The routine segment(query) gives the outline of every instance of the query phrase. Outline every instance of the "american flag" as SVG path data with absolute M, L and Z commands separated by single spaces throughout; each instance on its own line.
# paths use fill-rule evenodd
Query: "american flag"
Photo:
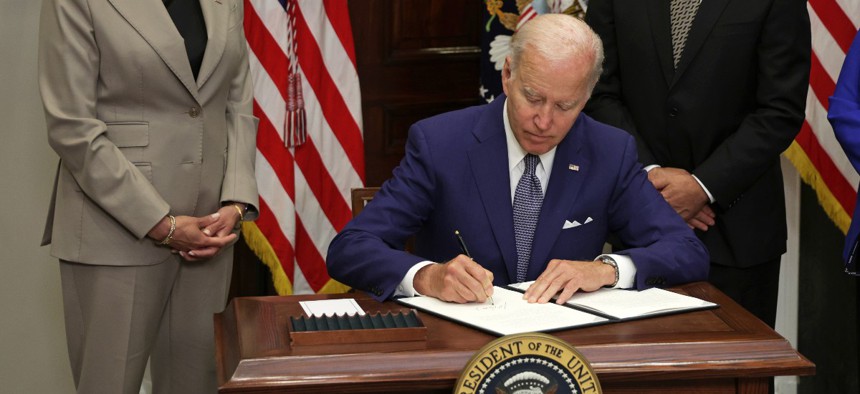
M 254 115 L 260 118 L 257 142 L 256 174 L 260 198 L 260 216 L 256 222 L 243 223 L 243 234 L 250 248 L 271 270 L 278 294 L 323 293 L 343 292 L 347 287 L 328 278 L 324 261 L 330 241 L 352 216 L 350 205 L 350 189 L 365 184 L 361 103 L 352 34 L 346 0 L 244 0 L 244 25 L 254 86 Z
M 815 189 L 820 203 L 829 216 L 843 233 L 847 232 L 855 206 L 859 177 L 840 146 L 827 119 L 828 99 L 833 93 L 843 61 L 860 24 L 860 0 L 808 0 L 808 6 L 812 35 L 812 55 L 809 92 L 807 96 L 806 119 L 799 134 L 786 152 L 787 156 L 798 170 L 803 180 Z

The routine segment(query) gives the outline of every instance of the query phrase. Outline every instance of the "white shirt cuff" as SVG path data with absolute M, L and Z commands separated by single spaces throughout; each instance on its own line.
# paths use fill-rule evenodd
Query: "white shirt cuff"
M 654 164 L 646 166 L 645 165 L 644 169 L 646 172 L 650 172 L 652 169 L 656 168 L 660 168 L 661 166 L 657 164 Z
M 711 204 L 715 203 L 715 199 L 713 196 L 710 192 L 696 175 L 691 174 L 693 178 L 697 181 L 700 186 L 705 192 Z
M 430 261 L 423 261 L 416 264 L 409 269 L 395 291 L 394 296 L 402 296 L 406 297 L 419 296 L 422 295 L 416 291 L 413 284 L 415 275 L 422 268 L 435 262 Z
M 636 267 L 632 260 L 629 256 L 616 254 L 605 254 L 597 257 L 606 256 L 611 258 L 616 262 L 619 276 L 618 281 L 613 288 L 624 289 L 634 288 L 635 281 Z

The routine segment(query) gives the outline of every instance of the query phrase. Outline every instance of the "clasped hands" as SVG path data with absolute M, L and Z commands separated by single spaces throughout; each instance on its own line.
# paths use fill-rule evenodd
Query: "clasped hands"
M 225 205 L 216 212 L 202 217 L 184 216 L 175 216 L 176 224 L 170 242 L 167 246 L 180 255 L 187 261 L 200 261 L 213 257 L 219 253 L 221 249 L 235 240 L 237 236 L 233 231 L 240 219 L 239 211 L 232 205 Z M 166 216 L 146 235 L 159 242 L 167 237 L 170 227 L 170 219 Z
M 444 301 L 460 303 L 475 302 L 484 303 L 493 293 L 493 274 L 465 255 L 460 255 L 443 264 L 430 264 L 420 269 L 412 280 L 415 290 L 424 295 L 434 297 Z M 615 281 L 615 268 L 600 261 L 576 261 L 552 259 L 546 269 L 529 288 L 522 297 L 530 302 L 546 303 L 557 295 L 557 304 L 563 304 L 577 291 L 594 291 Z
M 709 205 L 709 199 L 703 188 L 690 173 L 683 169 L 664 167 L 655 167 L 648 172 L 648 179 L 675 211 L 685 220 L 689 227 L 705 231 L 715 224 L 715 213 Z

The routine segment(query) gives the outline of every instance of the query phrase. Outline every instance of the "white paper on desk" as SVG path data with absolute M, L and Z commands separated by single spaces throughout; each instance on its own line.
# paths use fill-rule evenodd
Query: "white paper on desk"
M 334 315 L 356 315 L 354 314 L 364 315 L 365 313 L 355 300 L 351 298 L 345 299 L 332 299 L 326 300 L 304 301 L 299 302 L 307 316 L 314 316 L 321 317 L 325 315 L 331 316 Z
M 540 332 L 593 324 L 607 321 L 606 318 L 590 314 L 567 307 L 551 303 L 542 304 L 534 303 L 530 304 L 522 298 L 522 293 L 499 287 L 494 287 L 494 292 L 492 296 L 494 302 L 458 304 L 445 302 L 432 297 L 413 297 L 397 299 L 398 301 L 435 314 L 481 329 L 504 335 L 527 332 Z
M 637 317 L 708 308 L 716 306 L 716 304 L 697 298 L 658 288 L 651 288 L 640 291 L 609 288 L 602 288 L 592 292 L 577 292 L 567 301 L 569 305 L 605 314 L 620 319 L 629 319 Z M 527 289 L 533 282 L 523 282 L 509 285 L 522 290 Z

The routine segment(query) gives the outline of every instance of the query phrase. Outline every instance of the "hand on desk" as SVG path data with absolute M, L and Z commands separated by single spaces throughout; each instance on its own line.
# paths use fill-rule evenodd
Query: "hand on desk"
M 703 231 L 714 225 L 714 213 L 708 205 L 709 199 L 703 188 L 689 172 L 680 168 L 658 167 L 648 171 L 648 179 L 672 207 L 687 223 L 692 228 L 697 228 Z
M 523 296 L 528 302 L 546 303 L 558 294 L 557 303 L 564 304 L 576 291 L 594 291 L 606 285 L 612 285 L 615 281 L 615 268 L 600 261 L 576 261 L 553 259 L 549 263 L 546 269 L 528 289 Z
M 493 293 L 493 274 L 468 257 L 462 254 L 443 264 L 430 264 L 420 269 L 416 274 L 413 281 L 414 289 L 421 294 L 437 298 L 444 301 L 460 303 L 473 302 L 485 302 Z

